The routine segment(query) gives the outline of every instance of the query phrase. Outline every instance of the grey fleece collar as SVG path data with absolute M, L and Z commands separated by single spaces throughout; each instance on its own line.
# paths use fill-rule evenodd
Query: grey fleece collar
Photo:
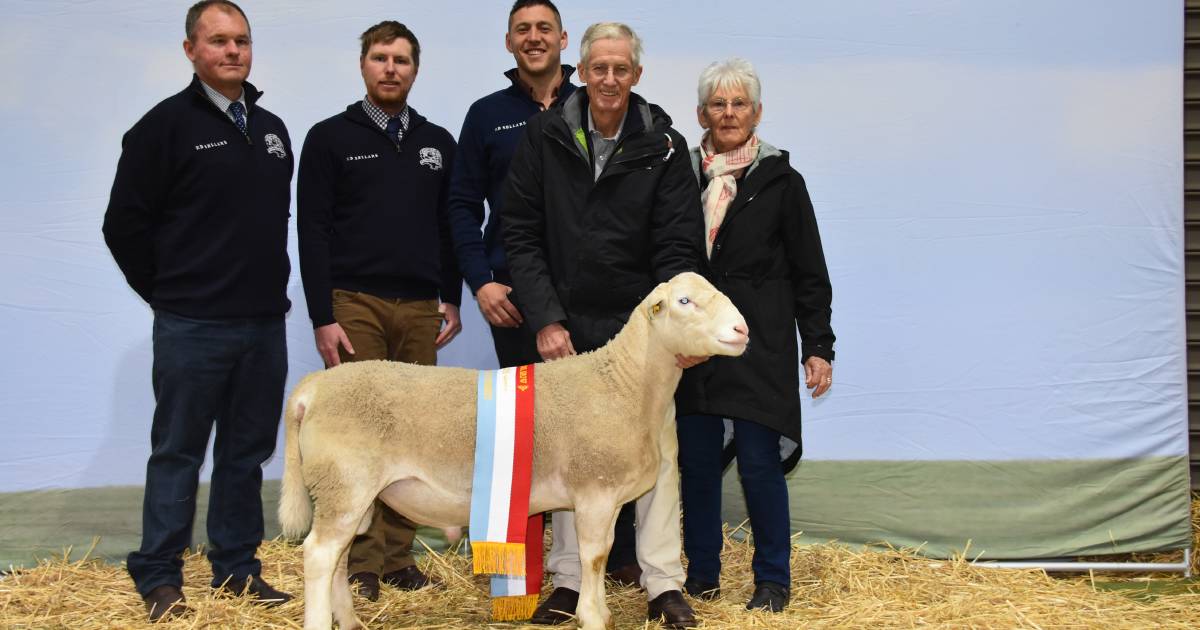
M 575 141 L 576 147 L 586 160 L 589 156 L 584 142 L 587 131 L 587 118 L 583 108 L 583 104 L 586 98 L 586 88 L 582 87 L 574 91 L 562 105 L 561 115 Z M 629 99 L 630 107 L 636 107 L 636 113 L 641 119 L 643 130 L 647 131 L 653 129 L 653 118 L 648 102 L 635 93 L 631 93 Z M 621 134 L 625 132 L 625 127 L 623 121 Z

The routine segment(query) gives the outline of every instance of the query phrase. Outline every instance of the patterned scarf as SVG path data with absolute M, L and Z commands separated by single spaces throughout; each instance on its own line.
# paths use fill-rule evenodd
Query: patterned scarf
M 703 136 L 700 146 L 701 169 L 708 182 L 706 189 L 702 192 L 706 234 L 705 240 L 707 255 L 711 259 L 713 246 L 727 209 L 737 193 L 737 179 L 757 158 L 759 151 L 759 141 L 756 134 L 752 134 L 747 142 L 734 150 L 723 153 L 716 153 L 711 138 L 711 130 Z

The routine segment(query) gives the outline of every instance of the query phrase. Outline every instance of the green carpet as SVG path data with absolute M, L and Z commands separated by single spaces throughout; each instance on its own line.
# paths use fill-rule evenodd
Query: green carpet
M 800 543 L 819 543 L 834 540 L 854 545 L 888 542 L 897 547 L 918 547 L 932 557 L 945 557 L 967 550 L 969 558 L 1010 559 L 1098 555 L 1185 548 L 1191 542 L 1190 505 L 1187 460 L 1181 457 L 1120 460 L 993 461 L 803 461 L 789 477 L 792 529 Z M 118 562 L 140 543 L 141 486 L 42 491 L 0 494 L 0 567 L 28 565 L 72 547 L 71 558 L 79 558 L 99 536 L 94 554 Z M 746 518 L 735 466 L 726 475 L 724 517 L 735 525 Z M 263 488 L 267 539 L 280 533 L 275 514 L 280 482 L 266 481 Z M 204 543 L 207 486 L 200 487 L 194 542 Z M 418 534 L 434 549 L 446 547 L 440 531 L 422 528 Z
M 888 543 L 896 547 L 918 548 L 931 557 L 948 557 L 964 551 L 972 559 L 1030 559 L 1183 549 L 1191 544 L 1190 494 L 1186 456 L 1136 459 L 967 461 L 802 461 L 788 478 L 792 529 L 799 544 L 822 543 L 834 540 L 853 545 Z M 725 477 L 724 512 L 727 521 L 737 524 L 745 518 L 744 501 L 734 465 Z
M 0 565 L 3 569 L 35 565 L 39 559 L 63 555 L 69 547 L 71 560 L 81 558 L 98 537 L 98 542 L 92 554 L 115 563 L 123 561 L 128 553 L 140 546 L 142 486 L 123 486 L 0 494 Z M 265 536 L 269 539 L 279 535 L 280 529 L 276 515 L 280 483 L 277 479 L 264 482 L 262 494 L 265 508 Z M 198 492 L 194 544 L 206 543 L 206 517 L 209 485 L 202 484 Z M 446 542 L 440 530 L 420 528 L 418 536 L 433 549 L 445 549 Z M 424 551 L 419 542 L 415 548 Z

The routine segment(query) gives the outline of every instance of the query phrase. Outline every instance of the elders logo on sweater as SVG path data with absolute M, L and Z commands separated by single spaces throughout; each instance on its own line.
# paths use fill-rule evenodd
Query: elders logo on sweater
M 432 147 L 426 147 L 419 150 L 419 165 L 425 165 L 430 167 L 434 171 L 438 171 L 442 169 L 443 165 L 441 152 L 437 149 Z
M 276 134 L 270 133 L 264 136 L 264 143 L 265 141 L 267 151 L 271 154 L 281 159 L 287 158 L 287 153 L 281 140 Z

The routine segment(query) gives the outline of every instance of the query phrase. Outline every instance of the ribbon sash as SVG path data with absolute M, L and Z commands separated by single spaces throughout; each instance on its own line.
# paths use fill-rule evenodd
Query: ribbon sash
M 492 574 L 493 619 L 498 620 L 526 619 L 533 614 L 541 584 L 542 516 L 528 517 L 533 447 L 534 365 L 492 371 L 479 371 L 477 388 L 477 431 L 470 518 L 470 531 L 474 572 Z M 533 539 L 526 544 L 529 533 Z

